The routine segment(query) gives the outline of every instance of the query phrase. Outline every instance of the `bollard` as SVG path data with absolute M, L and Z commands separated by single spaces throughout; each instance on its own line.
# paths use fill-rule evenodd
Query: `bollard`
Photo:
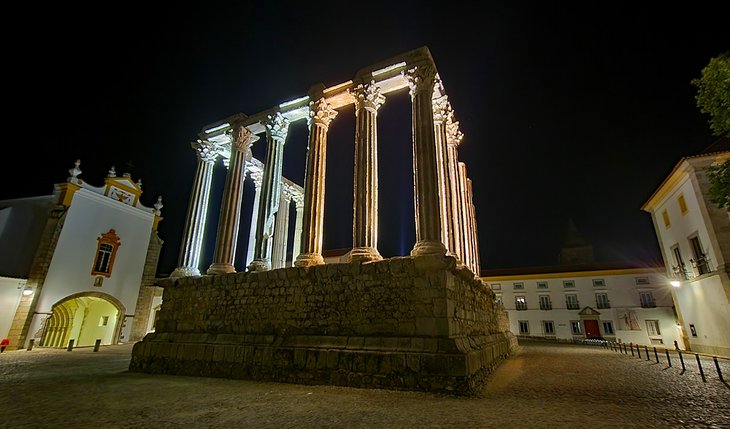
M 93 352 L 98 352 L 101 343 L 101 339 L 96 339 L 94 347 Z
M 29 344 L 27 350 L 27 351 L 31 351 L 32 350 L 34 345 L 34 340 L 36 339 L 30 339 Z
M 670 367 L 672 367 L 672 365 L 668 349 L 665 349 L 666 356 L 667 358 L 669 368 Z
M 645 345 L 645 349 L 646 359 L 648 361 L 650 361 L 650 357 L 648 351 L 648 346 Z
M 724 381 L 720 367 L 716 356 L 713 356 L 714 363 L 720 380 L 721 382 L 725 382 Z
M 632 357 L 635 356 L 633 347 L 633 343 L 631 343 L 629 344 L 631 351 Z
M 703 382 L 706 382 L 706 380 L 701 363 L 699 356 L 697 353 L 695 353 L 696 359 L 698 366 Z
M 75 341 L 74 339 L 70 339 L 67 347 L 67 351 L 72 351 L 74 342 Z
M 637 354 L 639 359 L 641 359 L 640 348 L 638 344 L 637 345 L 637 349 L 636 347 Z
M 678 353 L 682 368 L 683 373 L 686 369 L 685 366 L 681 351 L 678 349 L 677 351 Z M 675 342 L 676 344 L 676 341 Z
M 659 360 L 657 351 L 656 347 L 653 347 L 655 356 L 656 363 L 659 363 Z

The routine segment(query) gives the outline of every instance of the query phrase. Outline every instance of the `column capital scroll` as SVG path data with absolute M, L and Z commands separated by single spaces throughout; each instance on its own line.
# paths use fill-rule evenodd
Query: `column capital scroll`
M 434 116 L 434 122 L 444 125 L 447 122 L 451 115 L 451 107 L 447 97 L 448 96 L 445 95 L 432 99 Z
M 260 138 L 245 127 L 245 126 L 240 125 L 232 127 L 227 133 L 231 143 L 231 147 L 236 149 L 242 152 L 248 146 L 258 140 Z
M 453 116 L 449 115 L 446 125 L 447 144 L 455 146 L 458 146 L 461 142 L 463 138 L 463 133 L 459 130 L 459 121 L 453 121 Z
M 375 112 L 384 104 L 386 97 L 381 94 L 381 88 L 375 84 L 375 80 L 371 80 L 371 82 L 366 84 L 360 84 L 348 91 L 349 93 L 354 99 L 356 110 L 363 108 Z
M 221 147 L 218 145 L 207 140 L 198 139 L 197 141 L 191 142 L 191 146 L 196 152 L 197 158 L 202 161 L 208 163 L 213 163 L 221 153 Z
M 274 115 L 268 115 L 266 120 L 262 120 L 261 124 L 265 126 L 267 135 L 273 139 L 281 142 L 285 142 L 289 127 L 290 121 L 286 118 L 279 112 Z
M 328 129 L 329 126 L 332 120 L 337 116 L 338 112 L 327 102 L 325 98 L 321 98 L 317 100 L 310 102 L 310 108 L 309 119 L 314 121 L 314 124 Z
M 417 93 L 426 92 L 431 93 L 434 88 L 434 84 L 436 77 L 436 70 L 432 65 L 426 64 L 419 65 L 406 71 L 401 72 L 402 76 L 406 79 L 409 87 L 411 97 L 414 97 Z

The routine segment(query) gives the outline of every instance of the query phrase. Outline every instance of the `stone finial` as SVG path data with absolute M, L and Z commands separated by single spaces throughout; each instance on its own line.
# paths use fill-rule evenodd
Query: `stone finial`
M 79 167 L 80 165 L 80 161 L 81 160 L 77 159 L 73 168 L 68 170 L 71 175 L 67 180 L 71 183 L 76 183 L 80 182 L 80 178 L 79 180 L 78 177 L 82 172 Z
M 158 196 L 157 202 L 154 205 L 155 210 L 154 214 L 158 216 L 162 215 L 161 214 L 161 208 L 163 207 L 162 200 L 162 196 Z
M 131 174 L 129 172 L 125 172 L 124 174 L 123 172 L 123 177 L 126 178 L 131 178 Z
M 141 188 L 142 186 L 142 182 L 141 178 L 138 178 L 138 181 L 136 183 L 137 187 Z
M 116 173 L 115 166 L 111 166 L 110 170 L 108 170 L 108 172 L 107 177 L 112 178 L 116 177 Z

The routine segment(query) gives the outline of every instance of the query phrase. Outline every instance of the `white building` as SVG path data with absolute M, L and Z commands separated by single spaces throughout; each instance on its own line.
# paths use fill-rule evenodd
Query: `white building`
M 92 346 L 100 339 L 102 345 L 138 340 L 153 327 L 154 309 L 159 306 L 161 291 L 153 285 L 162 242 L 156 232 L 162 206 L 160 197 L 153 209 L 140 204 L 141 182 L 135 182 L 127 175 L 117 178 L 113 168 L 101 187 L 92 186 L 77 177 L 81 173 L 78 160 L 66 183 L 55 185 L 54 195 L 0 201 L 0 336 L 10 339 L 10 348 L 26 348 L 32 339 L 37 346 L 66 347 L 72 339 L 74 346 Z
M 592 264 L 578 264 L 524 269 L 488 270 L 482 272 L 482 278 L 493 290 L 508 312 L 512 332 L 521 337 L 541 337 L 564 340 L 570 340 L 596 336 L 602 337 L 610 341 L 648 345 L 663 345 L 673 347 L 675 339 L 682 345 L 673 309 L 670 286 L 662 267 L 646 268 L 630 268 Z
M 651 214 L 668 275 L 676 280 L 673 296 L 681 325 L 685 346 L 693 351 L 730 356 L 730 282 L 727 277 L 730 266 L 730 218 L 726 208 L 721 209 L 711 202 L 708 193 L 710 183 L 705 169 L 709 166 L 730 159 L 730 141 L 726 138 L 718 141 L 703 154 L 686 157 L 680 160 L 668 176 L 641 209 Z

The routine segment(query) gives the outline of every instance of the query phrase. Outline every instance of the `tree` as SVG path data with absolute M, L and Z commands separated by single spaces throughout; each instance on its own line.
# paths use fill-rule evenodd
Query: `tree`
M 730 51 L 727 51 L 715 57 L 710 59 L 709 63 L 701 70 L 701 77 L 694 79 L 690 82 L 699 89 L 695 98 L 700 111 L 710 115 L 710 127 L 715 135 L 720 136 L 726 136 L 730 137 Z
M 713 165 L 706 168 L 711 185 L 708 192 L 710 197 L 711 202 L 715 204 L 720 208 L 724 207 L 730 209 L 730 160 L 727 160 L 721 164 Z

